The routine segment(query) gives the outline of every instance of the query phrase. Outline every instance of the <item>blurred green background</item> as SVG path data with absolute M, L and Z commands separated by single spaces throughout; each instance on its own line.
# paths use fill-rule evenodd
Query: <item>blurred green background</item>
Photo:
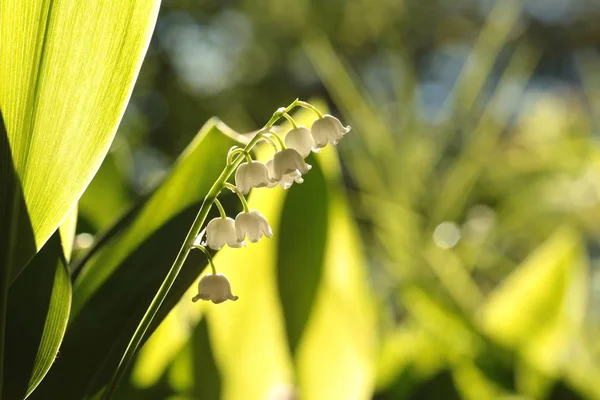
M 153 39 L 132 97 L 108 157 L 81 200 L 75 248 L 81 253 L 130 208 L 151 193 L 205 122 L 215 115 L 237 132 L 251 132 L 264 124 L 273 111 L 298 97 L 318 103 L 353 128 L 340 145 L 319 155 L 304 183 L 288 190 L 256 191 L 250 201 L 271 220 L 276 237 L 241 251 L 223 250 L 216 258 L 217 266 L 227 274 L 240 301 L 219 306 L 191 304 L 187 293 L 145 345 L 121 394 L 121 398 L 158 399 L 600 399 L 600 246 L 600 149 L 597 138 L 600 113 L 600 4 L 592 0 L 327 0 L 267 0 L 237 1 L 163 0 Z M 308 113 L 298 117 L 310 124 Z

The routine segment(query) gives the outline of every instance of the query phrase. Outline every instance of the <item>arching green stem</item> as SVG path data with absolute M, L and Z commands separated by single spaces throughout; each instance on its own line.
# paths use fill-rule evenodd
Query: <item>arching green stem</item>
M 229 152 L 227 156 L 227 163 L 228 165 L 232 164 L 233 160 L 235 156 L 241 154 L 242 154 L 245 158 L 247 154 L 245 149 L 235 146 L 234 146 Z
M 222 219 L 226 219 L 227 217 L 226 213 L 220 201 L 216 198 L 215 197 L 214 202 L 218 209 L 221 217 Z
M 216 269 L 209 251 L 203 246 L 199 244 L 194 244 L 193 247 L 194 248 L 201 250 L 206 256 L 212 271 L 213 276 L 215 273 L 216 275 Z
M 226 182 L 223 186 L 228 189 L 237 194 L 243 207 L 244 212 L 249 212 L 249 207 L 247 202 L 244 196 L 237 188 L 237 187 L 230 183 Z
M 287 147 L 284 142 L 282 138 L 277 134 L 275 132 L 268 130 L 270 131 L 264 131 L 259 133 L 260 136 L 261 134 L 261 138 L 272 138 L 276 140 L 278 142 L 281 149 L 286 149 Z
M 298 101 L 300 100 L 296 101 L 296 104 L 304 108 L 309 109 L 316 113 L 317 114 L 319 118 L 323 118 L 323 114 L 314 106 L 309 103 L 302 101 Z
M 294 129 L 299 128 L 294 120 L 288 113 L 284 113 L 283 115 L 290 123 Z
M 264 140 L 270 144 L 273 148 L 275 152 L 279 152 L 279 148 L 277 144 L 270 135 L 262 135 L 261 140 Z

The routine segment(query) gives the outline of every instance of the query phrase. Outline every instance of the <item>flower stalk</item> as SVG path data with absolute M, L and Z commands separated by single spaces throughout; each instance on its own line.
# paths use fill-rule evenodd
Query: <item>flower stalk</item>
M 297 100 L 296 102 L 298 106 L 311 110 L 316 113 L 319 118 L 323 118 L 324 116 L 316 107 L 309 103 L 303 101 Z
M 239 165 L 245 159 L 243 154 L 233 158 L 232 162 L 227 164 L 207 194 L 176 258 L 168 273 L 139 324 L 124 353 L 112 378 L 103 394 L 102 399 L 107 400 L 112 398 L 120 381 L 123 377 L 134 357 L 147 331 L 183 266 L 205 221 L 212 206 L 215 202 L 224 185 Z M 278 109 L 264 126 L 263 130 L 271 127 L 284 115 L 297 106 L 298 98 L 287 107 Z M 244 154 L 248 154 L 263 136 L 257 134 L 244 148 Z
M 215 197 L 214 202 L 218 209 L 220 215 L 222 219 L 226 219 L 227 217 L 226 213 L 220 201 L 216 198 Z
M 216 269 L 209 251 L 202 245 L 198 244 L 194 244 L 193 247 L 194 248 L 201 250 L 206 256 L 210 266 L 213 275 L 217 274 Z
M 244 196 L 237 188 L 237 187 L 227 182 L 225 182 L 224 187 L 230 190 L 238 196 L 242 205 L 244 213 L 249 211 L 249 207 L 247 201 Z
M 219 209 L 220 217 L 210 221 L 206 227 L 207 246 L 217 251 L 225 245 L 236 248 L 246 246 L 245 237 L 254 244 L 263 237 L 272 238 L 272 231 L 265 217 L 257 210 L 250 210 L 244 196 L 252 188 L 280 186 L 288 189 L 294 182 L 302 184 L 302 174 L 306 174 L 312 167 L 303 160 L 317 147 L 323 147 L 329 143 L 336 143 L 351 129 L 342 125 L 339 120 L 329 115 L 324 115 L 311 104 L 296 99 L 287 107 L 278 109 L 264 126 L 250 141 L 244 148 L 234 146 L 227 155 L 227 162 L 223 170 L 208 192 L 174 262 L 135 331 L 123 355 L 111 380 L 102 395 L 102 399 L 107 400 L 112 398 L 120 381 L 125 374 L 158 311 L 163 303 L 183 266 L 192 248 L 196 248 L 204 252 L 212 270 L 212 275 L 206 275 L 199 281 L 199 293 L 191 301 L 209 300 L 216 304 L 229 300 L 235 301 L 239 298 L 232 294 L 229 282 L 223 274 L 218 274 L 208 249 L 196 239 L 213 205 Z M 225 187 L 237 194 L 243 206 L 243 211 L 234 219 L 227 217 L 225 209 L 217 198 Z M 317 113 L 319 118 L 310 129 L 299 127 L 289 113 L 297 106 L 307 108 Z M 260 140 L 265 140 L 273 146 L 276 152 L 273 159 L 265 164 L 252 159 L 250 152 Z M 269 128 L 282 118 L 287 119 L 293 127 L 284 140 Z M 227 182 L 235 171 L 236 186 Z

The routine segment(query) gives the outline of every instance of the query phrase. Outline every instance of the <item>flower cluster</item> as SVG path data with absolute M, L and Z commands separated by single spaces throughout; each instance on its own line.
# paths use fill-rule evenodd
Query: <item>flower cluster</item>
M 278 185 L 287 190 L 295 183 L 300 185 L 303 181 L 303 177 L 312 167 L 305 162 L 305 158 L 329 144 L 337 144 L 350 129 L 333 116 L 321 114 L 316 108 L 308 103 L 297 100 L 288 107 L 277 110 L 269 122 L 244 149 L 236 147 L 231 149 L 227 158 L 227 167 L 231 167 L 231 172 L 235 171 L 235 185 L 223 181 L 216 194 L 224 187 L 237 194 L 244 209 L 233 219 L 227 216 L 217 197 L 213 200 L 220 212 L 220 216 L 209 221 L 205 228 L 206 242 L 202 243 L 202 234 L 196 241 L 195 247 L 203 250 L 209 259 L 213 274 L 203 276 L 198 285 L 198 295 L 191 300 L 209 300 L 216 304 L 228 300 L 238 300 L 232 293 L 229 282 L 225 276 L 217 273 L 206 246 L 217 251 L 226 245 L 232 248 L 247 247 L 246 239 L 254 244 L 264 237 L 272 238 L 272 230 L 266 218 L 257 210 L 249 209 L 245 196 L 254 188 L 272 188 Z M 296 106 L 304 107 L 315 111 L 319 118 L 312 124 L 311 129 L 297 125 L 288 112 Z M 261 139 L 268 142 L 276 149 L 273 158 L 265 163 L 253 159 L 249 152 Z M 283 138 L 269 128 L 282 117 L 287 119 L 293 127 Z

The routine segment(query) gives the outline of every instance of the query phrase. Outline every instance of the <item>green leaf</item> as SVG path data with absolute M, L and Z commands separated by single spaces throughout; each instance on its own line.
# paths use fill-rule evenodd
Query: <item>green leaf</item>
M 187 294 L 181 300 L 170 312 L 140 350 L 132 372 L 132 384 L 139 388 L 147 388 L 155 385 L 165 372 L 174 359 L 186 345 L 188 348 L 193 332 L 190 328 L 202 321 L 202 308 L 188 300 L 195 295 L 195 287 L 191 287 Z M 197 325 L 195 329 L 199 329 Z
M 321 279 L 328 233 L 328 213 L 329 209 L 328 194 L 325 177 L 320 165 L 314 156 L 310 156 L 306 161 L 313 167 L 303 184 L 297 186 L 287 195 L 281 211 L 278 227 L 277 275 L 280 301 L 282 305 L 288 340 L 291 350 L 295 352 L 302 336 L 305 327 L 310 317 L 315 298 Z
M 210 120 L 179 159 L 166 179 L 133 216 L 126 216 L 122 227 L 113 231 L 113 235 L 101 241 L 82 265 L 74 286 L 73 310 L 59 359 L 44 382 L 34 394 L 35 398 L 83 399 L 93 396 L 109 379 L 137 325 L 170 267 L 197 213 L 201 201 L 223 168 L 229 148 L 242 138 L 220 123 Z M 194 251 L 188 259 L 148 334 L 152 332 L 206 265 L 205 257 Z M 238 203 L 231 195 L 224 204 L 233 214 Z
M 211 351 L 207 325 L 206 320 L 202 320 L 195 328 L 189 341 L 177 357 L 169 369 L 169 380 L 173 388 L 182 394 L 186 394 L 190 397 L 196 399 L 217 399 L 221 398 L 220 394 L 221 384 L 221 378 Z M 187 365 L 183 365 L 182 361 L 187 361 Z
M 375 379 L 376 337 L 374 309 L 370 292 L 365 260 L 361 247 L 359 236 L 342 189 L 339 161 L 333 148 L 326 148 L 317 157 L 322 166 L 327 183 L 328 194 L 314 193 L 310 203 L 327 200 L 328 206 L 326 245 L 322 276 L 311 315 L 298 348 L 296 360 L 299 391 L 303 397 L 313 399 L 348 398 L 369 398 L 372 394 Z
M 0 3 L 0 98 L 0 105 L 7 133 L 2 144 L 3 160 L 12 161 L 13 169 L 0 169 L 2 186 L 15 171 L 23 193 L 14 185 L 7 185 L 2 197 L 11 198 L 11 213 L 2 215 L 3 239 L 27 244 L 18 249 L 8 248 L 12 253 L 0 267 L 13 280 L 36 250 L 40 249 L 65 218 L 83 192 L 97 170 L 108 149 L 128 101 L 153 29 L 159 6 L 159 0 L 136 0 L 99 2 L 59 0 L 33 0 L 29 1 L 4 1 Z M 30 226 L 19 220 L 29 218 Z
M 59 233 L 57 232 L 50 239 L 19 276 L 10 288 L 9 295 L 7 323 L 6 356 L 4 361 L 5 385 L 3 394 L 5 399 L 23 399 L 33 391 L 53 364 L 66 328 L 71 302 L 71 284 L 64 257 Z
M 577 232 L 566 227 L 558 230 L 515 270 L 496 291 L 492 293 L 481 311 L 481 326 L 486 333 L 503 345 L 517 350 L 533 365 L 548 374 L 554 374 L 570 362 L 564 356 L 572 342 L 578 338 L 585 316 L 587 293 L 586 283 L 588 267 L 581 241 Z

